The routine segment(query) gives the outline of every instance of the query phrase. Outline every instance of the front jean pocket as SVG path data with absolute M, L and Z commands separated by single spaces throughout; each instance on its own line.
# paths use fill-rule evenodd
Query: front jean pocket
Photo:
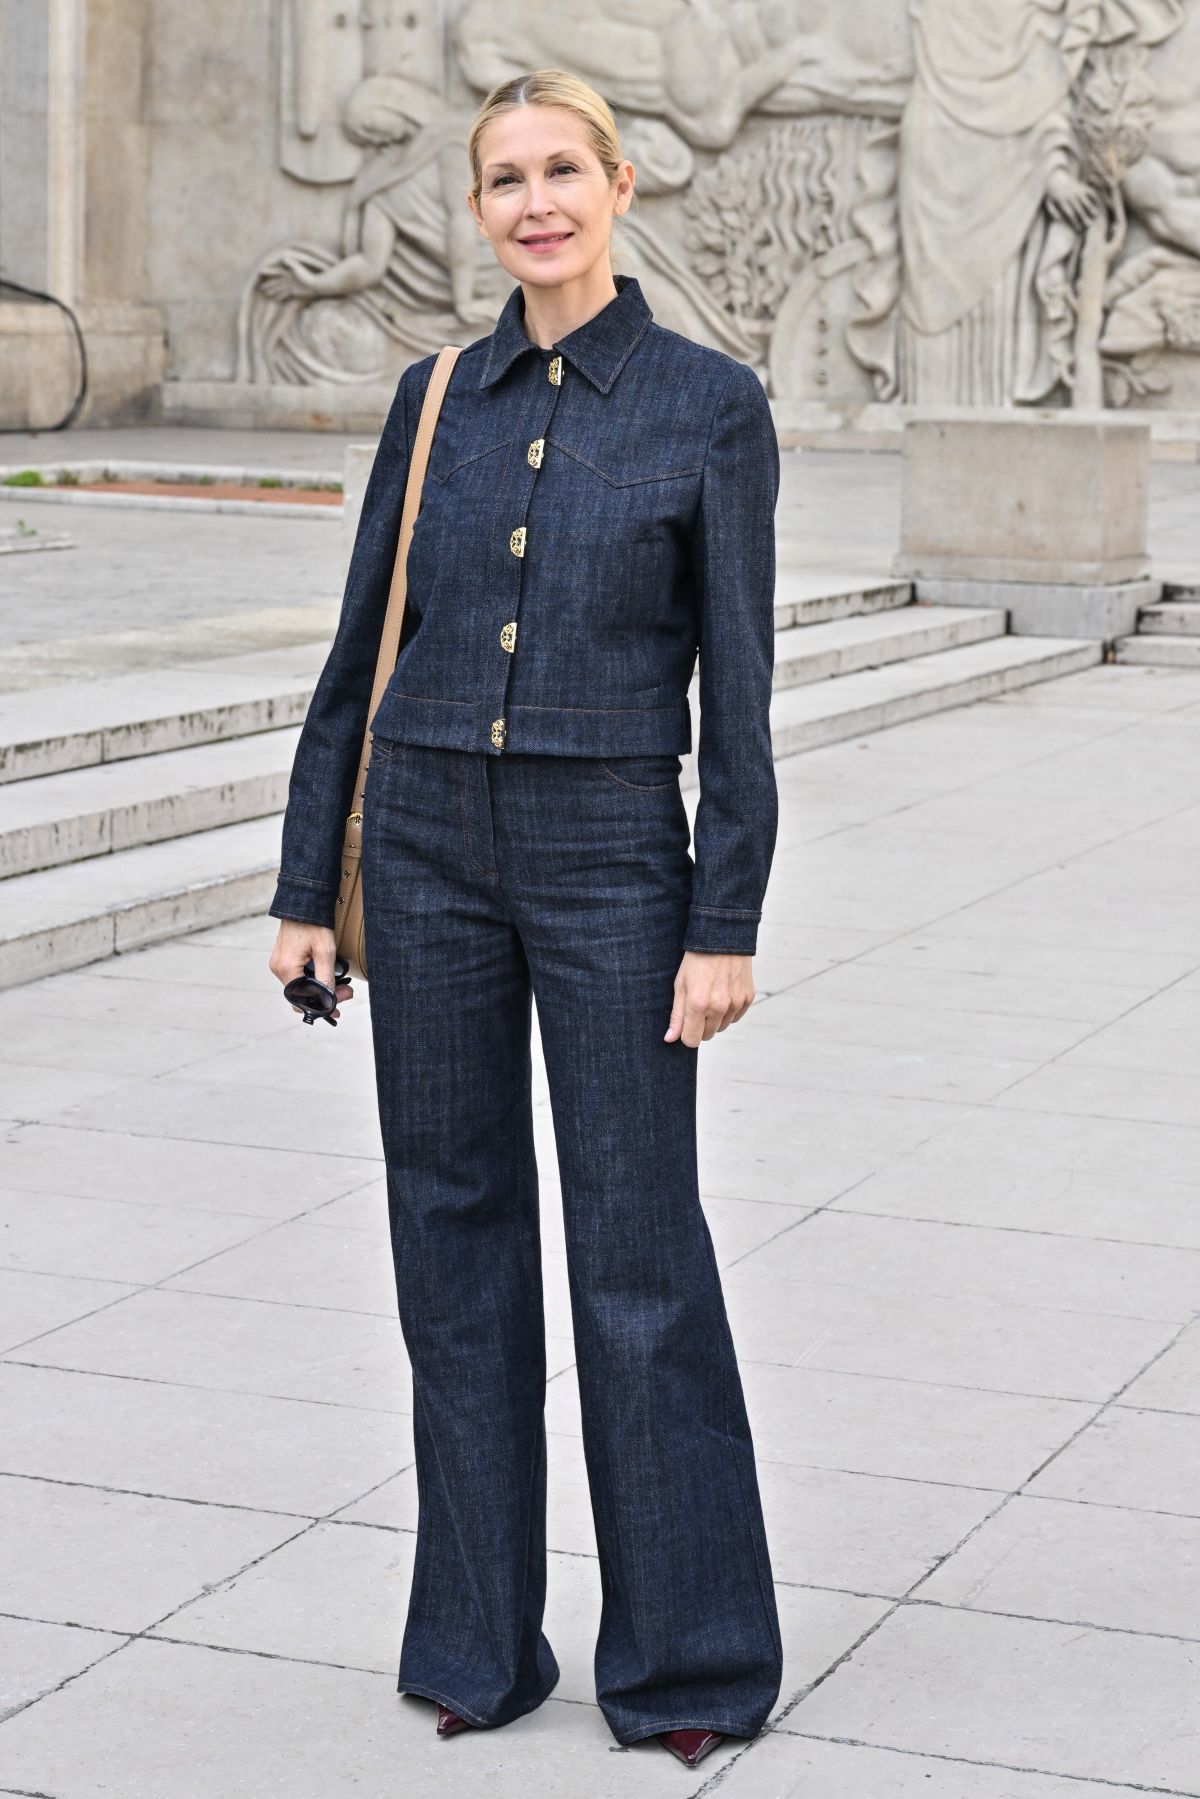
M 682 765 L 681 757 L 676 753 L 654 753 L 597 760 L 599 768 L 612 781 L 623 788 L 649 792 L 666 789 L 678 783 Z

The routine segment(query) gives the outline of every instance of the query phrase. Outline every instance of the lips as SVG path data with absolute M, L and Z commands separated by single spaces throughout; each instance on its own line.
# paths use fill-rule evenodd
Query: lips
M 555 242 L 564 241 L 573 234 L 568 231 L 558 233 L 544 234 L 529 237 L 519 240 L 522 244 L 536 247 L 550 244 Z

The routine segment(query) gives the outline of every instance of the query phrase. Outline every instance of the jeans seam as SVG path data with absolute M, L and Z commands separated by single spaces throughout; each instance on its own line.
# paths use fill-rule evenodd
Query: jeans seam
M 640 1727 L 636 1734 L 622 1736 L 619 1740 L 624 1746 L 664 1732 L 685 1729 L 702 1729 L 739 1737 L 747 1734 L 743 1729 L 723 1720 L 713 1721 L 708 1718 L 698 1718 L 694 1716 L 665 1722 L 657 1722 L 651 1726 Z
M 398 1682 L 398 1691 L 430 1699 L 446 1707 L 470 1723 L 482 1728 L 492 1728 L 489 1722 L 467 1708 L 460 1702 L 443 1693 L 434 1691 L 423 1684 L 417 1685 L 404 1682 Z
M 741 1501 L 757 1577 L 764 1617 L 777 1662 L 782 1663 L 782 1645 L 778 1631 L 772 1620 L 772 1608 L 768 1601 L 766 1582 L 760 1559 L 756 1533 L 753 1527 L 741 1463 L 729 1427 L 728 1400 L 728 1370 L 729 1357 L 732 1352 L 731 1341 L 727 1336 L 721 1348 L 723 1427 L 733 1463 L 735 1480 Z M 711 1239 L 707 1228 L 710 1267 L 722 1312 L 725 1307 L 719 1272 Z

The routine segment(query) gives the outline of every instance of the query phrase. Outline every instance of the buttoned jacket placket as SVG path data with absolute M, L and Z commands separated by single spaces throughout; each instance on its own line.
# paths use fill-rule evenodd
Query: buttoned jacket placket
M 490 751 L 500 754 L 506 745 L 507 731 L 505 712 L 515 656 L 520 638 L 520 597 L 529 530 L 528 515 L 546 450 L 546 441 L 564 379 L 565 362 L 561 353 L 538 350 L 538 363 L 549 391 L 539 410 L 531 407 L 530 421 L 537 433 L 531 438 L 517 467 L 512 503 L 504 517 L 508 530 L 506 553 L 510 567 L 505 570 L 507 583 L 504 596 L 507 615 L 497 634 L 504 661 L 497 675 L 498 709 L 490 727 Z

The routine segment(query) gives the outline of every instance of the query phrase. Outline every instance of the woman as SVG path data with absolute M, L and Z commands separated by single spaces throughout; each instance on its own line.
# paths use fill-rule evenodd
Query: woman
M 501 1725 L 542 1703 L 559 1670 L 541 1626 L 546 1582 L 545 1353 L 531 1091 L 531 996 L 536 996 L 559 1161 L 586 1464 L 598 1544 L 603 1607 L 595 1660 L 597 1702 L 620 1744 L 653 1737 L 691 1764 L 725 1736 L 754 1736 L 779 1694 L 782 1653 L 750 1435 L 715 1259 L 698 1195 L 695 1117 L 697 1047 L 744 1015 L 755 994 L 751 964 L 778 818 L 770 736 L 777 441 L 760 380 L 735 359 L 656 326 L 635 279 L 611 273 L 610 236 L 635 187 L 606 102 L 570 73 L 545 69 L 502 84 L 485 99 L 469 136 L 471 210 L 500 263 L 517 281 L 492 333 L 465 347 L 451 375 L 409 557 L 405 625 L 396 670 L 375 716 L 364 811 L 362 876 L 378 1092 L 400 1319 L 411 1362 L 419 1523 L 397 1689 L 437 1701 L 440 1732 Z M 338 630 L 296 750 L 273 914 L 282 920 L 270 967 L 286 983 L 309 959 L 331 985 L 341 840 L 357 767 L 417 417 L 434 358 L 402 375 L 367 487 Z M 687 690 L 699 647 L 702 712 L 694 864 L 678 775 L 691 742 Z
M 507 292 L 507 281 L 466 211 L 447 210 L 461 176 L 462 141 L 471 119 L 421 83 L 401 75 L 368 75 L 349 95 L 342 120 L 346 136 L 369 152 L 344 198 L 339 255 L 308 241 L 268 253 L 249 282 L 239 316 L 239 379 L 382 379 L 385 363 L 394 367 L 457 334 L 462 323 L 491 323 Z

